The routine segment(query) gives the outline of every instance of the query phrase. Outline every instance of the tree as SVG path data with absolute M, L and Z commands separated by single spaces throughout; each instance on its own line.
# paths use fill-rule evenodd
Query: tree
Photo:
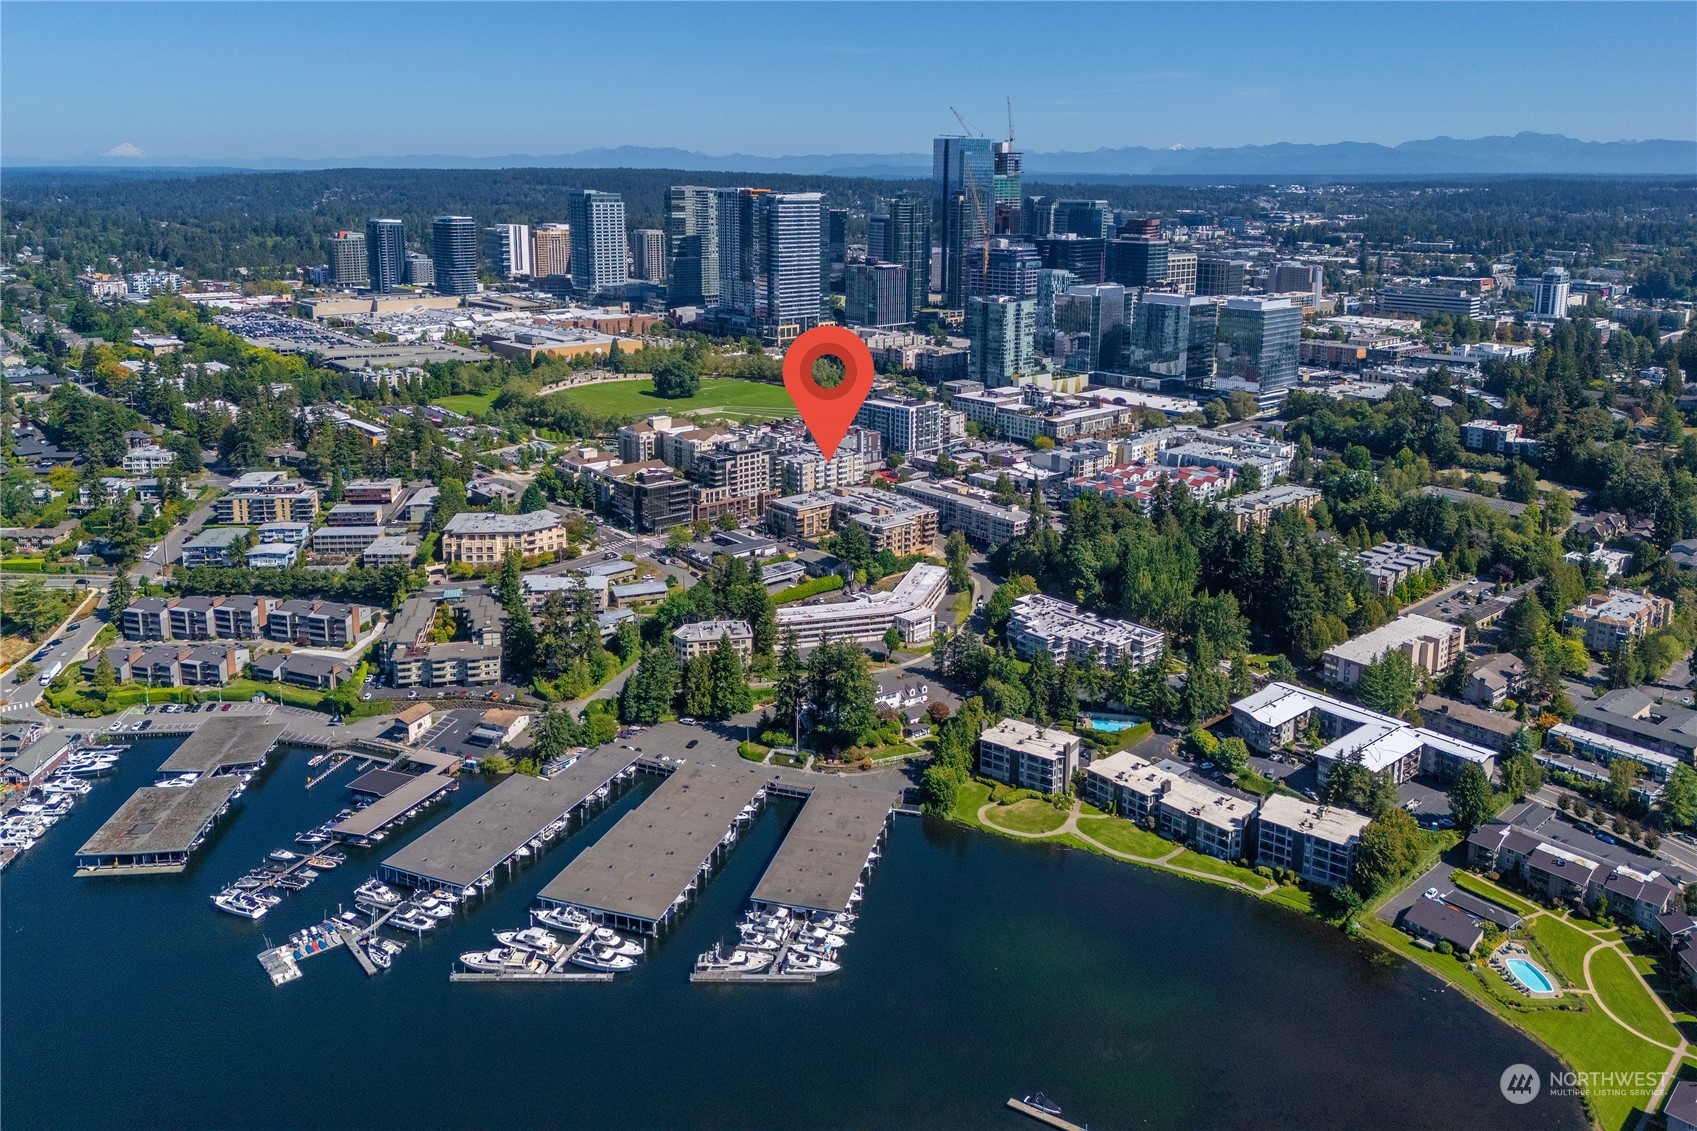
M 902 643 L 901 631 L 893 625 L 886 630 L 883 639 L 886 656 L 893 655 L 900 647 Z
M 107 597 L 109 608 L 109 619 L 114 623 L 118 623 L 134 597 L 133 588 L 126 570 L 120 569 L 109 586 Z
M 524 491 L 519 504 L 519 513 L 526 514 L 537 512 L 546 508 L 547 500 L 543 491 L 533 481 Z
M 1391 649 L 1363 670 L 1356 687 L 1357 696 L 1363 704 L 1374 710 L 1391 715 L 1401 717 L 1413 707 L 1420 682 L 1409 654 L 1401 649 Z
M 701 654 L 690 660 L 684 674 L 684 711 L 687 716 L 699 718 L 710 717 L 713 710 L 713 691 L 712 662 L 709 654 Z
M 1528 464 L 1517 462 L 1511 468 L 1506 482 L 1502 489 L 1503 497 L 1515 502 L 1530 503 L 1537 499 L 1537 474 Z
M 997 635 L 1004 634 L 1011 617 L 1014 603 L 1021 597 L 1038 593 L 1037 582 L 1029 575 L 1019 575 L 1012 578 L 995 589 L 986 605 L 985 613 L 990 634 Z
M 1697 770 L 1682 762 L 1676 764 L 1667 782 L 1660 800 L 1664 825 L 1672 829 L 1681 829 L 1689 827 L 1697 820 Z
M 732 531 L 736 530 L 739 524 L 736 515 L 730 512 L 724 512 L 715 521 L 715 525 L 722 531 Z
M 1543 781 L 1543 770 L 1530 751 L 1523 749 L 1515 752 L 1502 762 L 1500 770 L 1504 789 L 1514 801 L 1520 801 L 1539 790 Z
M 709 658 L 709 676 L 711 688 L 711 706 L 705 717 L 721 720 L 750 710 L 753 704 L 752 691 L 748 684 L 742 661 L 726 634 L 720 638 Z
M 852 567 L 858 575 L 872 564 L 874 553 L 870 539 L 865 529 L 857 523 L 847 522 L 830 540 L 827 548 Z
M 448 477 L 441 480 L 436 501 L 432 509 L 431 524 L 434 529 L 440 531 L 456 515 L 467 510 L 469 506 L 463 481 L 453 477 Z
M 1542 638 L 1550 624 L 1542 606 L 1530 592 L 1517 600 L 1504 615 L 1500 644 L 1504 650 L 1525 657 L 1535 643 Z
M 785 637 L 778 655 L 773 709 L 778 725 L 785 729 L 791 728 L 795 723 L 799 711 L 804 704 L 804 670 L 799 655 L 796 632 L 790 631 Z
M 969 570 L 970 556 L 970 548 L 961 530 L 954 530 L 945 541 L 945 558 L 948 568 L 950 589 L 954 592 L 964 592 L 973 589 Z
M 1241 739 L 1234 736 L 1221 740 L 1216 755 L 1216 760 L 1233 774 L 1244 774 L 1249 768 L 1249 751 L 1246 743 Z
M 1420 842 L 1418 825 L 1412 815 L 1400 807 L 1393 808 L 1372 820 L 1362 832 L 1356 855 L 1351 885 L 1363 899 L 1371 899 L 1407 875 L 1420 860 Z
M 658 723 L 671 706 L 678 690 L 679 672 L 674 652 L 668 641 L 643 650 L 636 669 L 627 679 L 620 696 L 620 716 L 625 722 L 646 725 Z
M 654 391 L 657 396 L 668 399 L 679 399 L 693 397 L 700 391 L 700 377 L 693 365 L 681 358 L 671 358 L 656 368 L 653 377 Z
M 667 533 L 666 544 L 668 549 L 674 552 L 679 551 L 689 545 L 692 537 L 692 531 L 689 525 L 678 525 L 670 528 Z
M 111 505 L 107 536 L 115 559 L 121 569 L 127 568 L 139 559 L 146 540 L 139 528 L 126 495 L 120 492 L 120 497 Z
M 98 655 L 92 685 L 95 689 L 103 693 L 112 690 L 117 684 L 115 672 L 106 651 L 102 650 Z
M 954 768 L 941 764 L 933 764 L 927 768 L 922 780 L 922 786 L 925 798 L 924 807 L 929 814 L 945 817 L 953 811 L 960 783 L 960 775 Z
M 537 758 L 544 762 L 560 757 L 580 742 L 580 732 L 568 709 L 561 704 L 552 704 L 538 719 L 532 729 L 532 748 Z
M 1635 784 L 1641 772 L 1639 764 L 1628 758 L 1618 756 L 1609 763 L 1609 783 L 1606 789 L 1605 795 L 1611 806 L 1618 810 L 1627 808 L 1632 801 Z
M 812 704 L 814 728 L 827 750 L 842 750 L 868 741 L 877 727 L 876 706 L 877 686 L 872 677 L 865 652 L 855 643 L 826 641 L 817 647 L 808 662 L 808 696 Z
M 1458 827 L 1465 833 L 1470 834 L 1491 818 L 1494 811 L 1494 803 L 1490 784 L 1483 767 L 1476 763 L 1468 762 L 1459 772 L 1448 793 L 1450 808 Z

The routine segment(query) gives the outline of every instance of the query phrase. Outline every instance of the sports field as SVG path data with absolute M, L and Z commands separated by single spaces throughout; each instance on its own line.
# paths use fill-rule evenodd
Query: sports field
M 431 403 L 467 417 L 478 417 L 489 410 L 498 395 L 498 391 L 494 390 L 478 394 L 460 394 L 436 398 Z
M 727 378 L 702 378 L 699 394 L 689 398 L 665 399 L 654 395 L 652 381 L 647 379 L 603 382 L 570 389 L 551 395 L 568 398 L 589 411 L 604 415 L 638 417 L 656 413 L 727 416 L 745 420 L 796 416 L 796 411 L 785 389 L 779 385 Z

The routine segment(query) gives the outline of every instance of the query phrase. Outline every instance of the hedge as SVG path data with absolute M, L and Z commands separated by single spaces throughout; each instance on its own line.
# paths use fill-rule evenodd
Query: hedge
M 843 577 L 834 574 L 826 577 L 817 578 L 783 590 L 773 597 L 774 605 L 781 605 L 806 599 L 817 595 L 842 589 L 845 583 Z

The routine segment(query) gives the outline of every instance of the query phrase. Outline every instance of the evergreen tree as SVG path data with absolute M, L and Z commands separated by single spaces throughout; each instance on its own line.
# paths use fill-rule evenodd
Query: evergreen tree
M 799 655 L 796 632 L 790 631 L 785 637 L 778 655 L 775 685 L 774 713 L 775 723 L 781 730 L 793 730 L 798 712 L 804 701 L 804 670 Z
M 526 514 L 537 512 L 546 508 L 547 501 L 543 491 L 533 482 L 525 489 L 519 504 L 519 513 Z
M 119 569 L 108 589 L 109 620 L 115 624 L 120 622 L 123 612 L 128 608 L 134 597 L 133 589 L 126 569 Z
M 1478 764 L 1469 762 L 1463 767 L 1452 784 L 1448 794 L 1451 811 L 1458 827 L 1466 834 L 1470 834 L 1491 818 L 1494 808 L 1491 787 L 1483 768 Z
M 948 565 L 950 590 L 956 592 L 965 592 L 973 589 L 969 570 L 970 556 L 970 548 L 962 532 L 956 529 L 950 534 L 945 542 L 945 559 Z
M 1356 686 L 1357 697 L 1365 706 L 1382 713 L 1400 717 L 1412 709 L 1419 686 L 1419 677 L 1407 652 L 1392 648 L 1363 670 Z
M 684 676 L 684 711 L 687 716 L 697 718 L 711 717 L 713 709 L 713 686 L 711 657 L 707 654 L 702 654 L 689 661 Z
M 1050 702 L 1057 674 L 1053 656 L 1044 648 L 1039 648 L 1034 655 L 1025 673 L 1023 682 L 1028 696 L 1031 718 L 1041 726 L 1051 721 Z
M 96 666 L 91 685 L 98 691 L 103 693 L 111 690 L 118 684 L 114 669 L 106 650 L 101 650 L 98 655 Z
M 678 691 L 679 673 L 675 655 L 668 642 L 645 648 L 635 669 L 625 683 L 620 699 L 620 717 L 628 724 L 656 725 L 671 708 Z
M 1362 832 L 1356 855 L 1351 884 L 1363 899 L 1370 899 L 1405 877 L 1420 860 L 1420 845 L 1418 825 L 1411 814 L 1398 806 L 1371 821 Z
M 728 636 L 722 636 L 710 656 L 711 707 L 706 717 L 722 720 L 750 710 L 753 704 L 752 691 L 747 682 L 742 662 Z
M 808 697 L 811 702 L 814 727 L 826 750 L 839 751 L 869 741 L 877 726 L 876 707 L 877 686 L 873 679 L 865 652 L 855 643 L 825 641 L 813 652 L 808 665 Z

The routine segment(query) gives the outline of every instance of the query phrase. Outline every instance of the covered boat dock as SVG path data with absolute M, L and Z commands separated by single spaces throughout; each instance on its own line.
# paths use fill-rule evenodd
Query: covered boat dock
M 193 850 L 240 785 L 235 776 L 221 775 L 203 779 L 186 788 L 147 787 L 137 791 L 113 814 L 77 852 L 76 876 L 160 874 L 181 873 L 186 867 Z
M 285 730 L 282 724 L 258 722 L 246 717 L 227 718 L 217 717 L 202 722 L 158 769 L 161 775 L 173 775 L 193 772 L 208 776 L 240 773 L 260 767 Z
M 883 790 L 822 783 L 813 789 L 751 897 L 756 907 L 769 908 L 781 906 L 809 913 L 837 914 L 847 910 L 854 890 L 886 830 L 888 818 L 900 796 Z

